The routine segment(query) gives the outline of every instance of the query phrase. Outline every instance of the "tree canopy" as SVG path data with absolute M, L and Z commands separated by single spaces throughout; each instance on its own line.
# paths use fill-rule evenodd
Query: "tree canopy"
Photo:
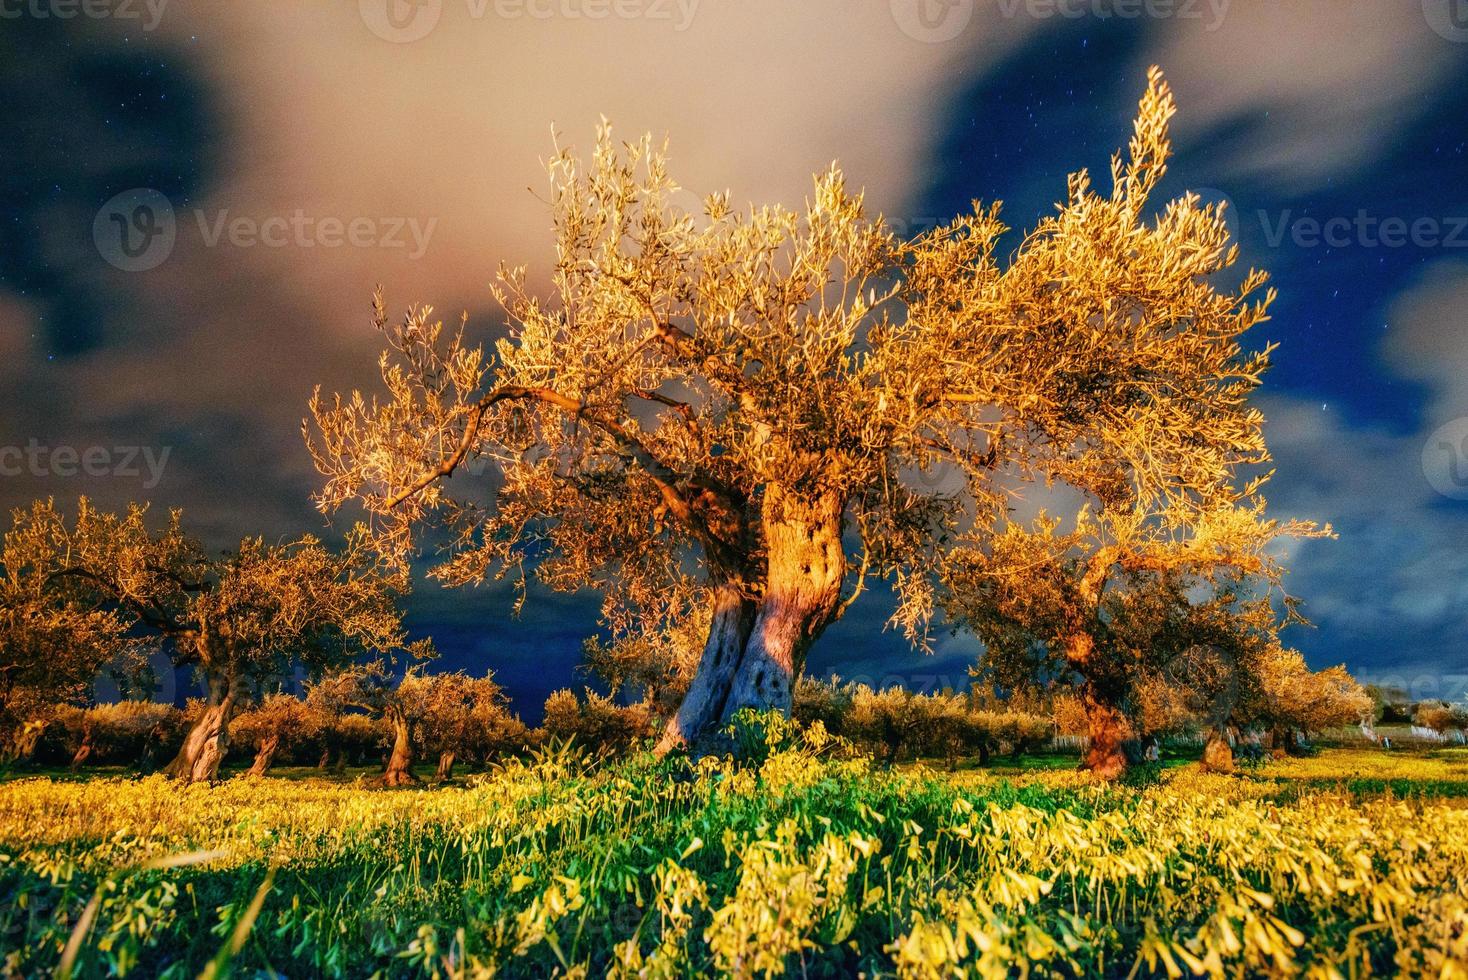
M 696 739 L 743 707 L 789 708 L 792 686 L 810 646 L 871 577 L 889 581 L 897 595 L 892 623 L 923 642 L 946 546 L 961 529 L 992 527 L 1003 515 L 1013 483 L 1063 483 L 1104 504 L 1125 502 L 1182 516 L 1241 505 L 1253 490 L 1237 481 L 1240 469 L 1267 461 L 1260 413 L 1247 402 L 1268 362 L 1269 347 L 1246 352 L 1239 338 L 1263 319 L 1272 296 L 1260 271 L 1225 289 L 1217 278 L 1238 260 L 1222 211 L 1191 194 L 1158 208 L 1151 198 L 1167 168 L 1174 100 L 1160 72 L 1152 70 L 1128 150 L 1113 157 L 1110 192 L 1097 191 L 1085 170 L 1069 177 L 1065 199 L 1002 260 L 999 205 L 983 205 L 928 233 L 902 241 L 833 168 L 818 177 L 805 208 L 731 207 L 725 194 L 707 198 L 703 223 L 677 208 L 664 150 L 647 139 L 617 146 L 604 125 L 587 164 L 560 147 L 549 163 L 549 194 L 557 256 L 548 297 L 536 294 L 525 268 L 502 267 L 497 290 L 510 332 L 488 349 L 460 327 L 447 333 L 424 306 L 391 325 L 379 292 L 375 319 L 388 344 L 380 363 L 384 395 L 314 396 L 306 438 L 325 482 L 317 502 L 328 513 L 353 500 L 366 508 L 378 548 L 405 562 L 434 524 L 449 529 L 448 555 L 434 573 L 451 585 L 532 567 L 553 588 L 601 588 L 609 623 L 656 620 L 688 584 L 708 608 L 709 634 L 691 687 L 668 731 L 667 744 Z M 450 477 L 492 460 L 503 474 L 485 507 Z

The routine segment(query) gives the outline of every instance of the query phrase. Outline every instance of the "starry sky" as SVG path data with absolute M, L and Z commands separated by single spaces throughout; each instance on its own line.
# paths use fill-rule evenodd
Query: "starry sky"
M 85 14 L 46 0 L 0 5 L 0 404 L 0 505 L 86 494 L 111 507 L 136 498 L 184 508 L 190 526 L 210 545 L 323 530 L 309 497 L 317 482 L 298 433 L 308 393 L 374 384 L 376 347 L 367 318 L 372 287 L 384 283 L 393 308 L 426 302 L 494 337 L 501 325 L 486 286 L 501 260 L 547 269 L 551 237 L 536 187 L 553 138 L 585 146 L 603 114 L 625 135 L 667 134 L 677 179 L 697 193 L 729 187 L 734 201 L 800 201 L 813 174 L 835 158 L 897 227 L 918 230 L 982 200 L 1004 200 L 1007 223 L 1023 230 L 1063 195 L 1068 171 L 1105 173 L 1111 152 L 1125 142 L 1148 64 L 1162 65 L 1180 101 L 1176 156 L 1164 190 L 1228 202 L 1245 263 L 1269 270 L 1281 297 L 1254 340 L 1281 344 L 1261 397 L 1278 471 L 1268 496 L 1275 513 L 1332 522 L 1340 538 L 1295 546 L 1289 583 L 1316 625 L 1291 637 L 1317 667 L 1343 661 L 1364 680 L 1397 683 L 1419 696 L 1468 696 L 1468 98 L 1468 0 L 621 0 L 251 0 L 109 0 Z M 505 588 L 448 591 L 426 581 L 410 599 L 412 629 L 435 637 L 447 666 L 492 667 L 529 720 L 550 690 L 587 681 L 575 670 L 581 639 L 595 629 L 596 597 L 535 593 L 517 622 Z M 933 656 L 918 655 L 882 627 L 891 603 L 875 589 L 811 651 L 809 670 L 926 689 L 962 684 L 977 647 L 971 637 L 942 633 Z

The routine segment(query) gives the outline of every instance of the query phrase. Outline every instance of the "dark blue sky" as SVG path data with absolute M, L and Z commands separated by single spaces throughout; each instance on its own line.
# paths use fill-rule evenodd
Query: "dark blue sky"
M 1107 0 L 1071 4 L 1072 18 L 1022 0 L 752 2 L 739 8 L 649 5 L 637 21 L 590 21 L 571 0 L 546 19 L 483 19 L 447 0 L 423 37 L 387 36 L 370 0 L 314 11 L 276 0 L 246 5 L 177 0 L 150 15 L 0 20 L 0 123 L 8 139 L 0 164 L 0 446 L 143 448 L 170 454 L 156 487 L 142 474 L 71 475 L 54 466 L 0 477 L 0 504 L 89 493 L 112 507 L 135 496 L 184 507 L 201 534 L 220 547 L 248 532 L 282 536 L 321 527 L 307 500 L 315 481 L 296 432 L 310 386 L 372 385 L 374 348 L 363 314 L 373 283 L 386 282 L 395 307 L 421 300 L 495 324 L 484 286 L 500 259 L 544 264 L 549 237 L 529 184 L 554 122 L 577 143 L 603 111 L 628 131 L 667 131 L 694 187 L 734 187 L 736 198 L 797 197 L 807 175 L 835 156 L 886 214 L 915 226 L 999 197 L 1010 225 L 1026 229 L 1063 194 L 1066 173 L 1085 165 L 1103 182 L 1111 152 L 1125 142 L 1148 63 L 1166 69 L 1179 98 L 1178 151 L 1165 190 L 1230 201 L 1246 264 L 1269 269 L 1281 296 L 1256 340 L 1281 344 L 1263 396 L 1279 470 L 1269 498 L 1277 513 L 1332 521 L 1341 538 L 1299 547 L 1290 584 L 1318 625 L 1293 637 L 1316 666 L 1343 661 L 1368 680 L 1398 680 L 1424 694 L 1468 694 L 1468 98 L 1468 0 L 1302 0 L 1297 4 L 1217 0 L 1193 12 L 1122 18 Z M 413 628 L 434 635 L 450 666 L 493 667 L 529 717 L 549 690 L 574 683 L 580 640 L 595 628 L 596 598 L 535 594 L 523 619 L 511 621 L 504 587 L 448 592 L 426 582 L 413 600 Z M 815 647 L 809 669 L 927 688 L 962 683 L 974 641 L 944 635 L 933 657 L 918 657 L 881 627 L 889 609 L 878 589 Z M 130 271 L 94 232 L 115 194 L 157 192 L 174 211 L 177 243 L 156 265 Z M 367 245 L 342 249 L 319 236 L 321 219 L 367 220 Z M 211 229 L 243 216 L 257 237 L 211 239 Z M 262 223 L 295 218 L 281 244 L 261 244 Z

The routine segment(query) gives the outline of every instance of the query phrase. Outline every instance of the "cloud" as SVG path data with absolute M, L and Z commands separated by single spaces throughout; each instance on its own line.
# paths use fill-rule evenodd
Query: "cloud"
M 1445 261 L 1431 266 L 1411 289 L 1396 300 L 1389 309 L 1389 336 L 1384 352 L 1388 364 L 1402 376 L 1428 383 L 1432 390 L 1427 421 L 1434 427 L 1468 414 L 1468 297 L 1468 263 Z
M 1423 470 L 1423 444 L 1429 429 L 1404 433 L 1382 427 L 1349 425 L 1327 407 L 1277 395 L 1260 400 L 1268 422 L 1266 433 L 1279 470 L 1269 493 L 1272 513 L 1332 523 L 1339 536 L 1338 540 L 1302 542 L 1293 552 L 1288 588 L 1306 600 L 1305 611 L 1319 631 L 1293 634 L 1317 666 L 1344 661 L 1367 681 L 1392 675 L 1399 684 L 1415 685 L 1420 696 L 1463 696 L 1459 681 L 1468 680 L 1468 554 L 1468 512 L 1435 492 Z M 1410 309 L 1413 297 L 1402 300 Z
M 424 262 L 373 249 L 343 249 L 304 256 L 319 305 L 336 310 L 320 326 L 355 331 L 364 288 L 381 279 L 402 302 L 421 299 L 451 310 L 486 302 L 485 285 L 501 260 L 546 269 L 551 259 L 548 214 L 537 194 L 546 184 L 539 162 L 551 152 L 553 123 L 568 145 L 588 147 L 603 114 L 625 139 L 647 132 L 671 138 L 675 178 L 698 194 L 730 188 L 735 202 L 801 202 L 810 192 L 810 177 L 837 157 L 878 208 L 900 206 L 928 139 L 955 58 L 982 59 L 1004 34 L 973 31 L 954 44 L 923 44 L 901 32 L 887 3 L 754 1 L 735 4 L 632 4 L 647 16 L 589 19 L 575 2 L 535 5 L 551 15 L 531 16 L 522 4 L 445 0 L 433 32 L 413 43 L 388 43 L 370 31 L 354 4 L 309 4 L 277 1 L 181 9 L 166 25 L 175 37 L 198 36 L 222 85 L 238 93 L 234 172 L 204 202 L 245 216 L 305 211 L 340 217 L 411 217 L 438 222 Z
M 1196 26 L 1167 32 L 1147 54 L 1167 70 L 1183 108 L 1178 130 L 1184 138 L 1211 138 L 1244 122 L 1253 127 L 1222 163 L 1225 174 L 1272 180 L 1293 191 L 1372 162 L 1432 102 L 1428 97 L 1458 63 L 1462 51 L 1432 30 L 1416 0 L 1386 3 L 1375 0 L 1294 0 L 1271 2 L 1233 2 L 1216 32 Z

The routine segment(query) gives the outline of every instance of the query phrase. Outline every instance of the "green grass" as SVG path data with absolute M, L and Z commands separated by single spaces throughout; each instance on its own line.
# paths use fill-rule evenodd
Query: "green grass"
M 193 977 L 240 938 L 234 961 L 243 971 L 277 970 L 288 976 L 448 975 L 482 970 L 523 977 L 584 968 L 595 976 L 624 967 L 669 975 L 790 971 L 812 976 L 949 974 L 953 969 L 1000 975 L 1030 960 L 1064 975 L 1149 975 L 1214 953 L 1224 973 L 1274 973 L 1297 967 L 1431 973 L 1454 942 L 1468 942 L 1468 813 L 1458 805 L 1468 753 L 1449 751 L 1411 755 L 1329 750 L 1312 759 L 1282 761 L 1236 777 L 1203 776 L 1177 759 L 1132 785 L 1098 786 L 1074 771 L 1074 756 L 1042 757 L 1017 766 L 955 772 L 823 758 L 797 747 L 750 767 L 636 759 L 594 766 L 570 755 L 550 756 L 447 788 L 384 791 L 325 775 L 313 768 L 284 769 L 271 778 L 181 789 L 160 778 L 27 778 L 0 789 L 0 975 L 48 974 L 74 936 L 80 975 Z M 150 862 L 181 855 L 198 863 L 150 868 Z

